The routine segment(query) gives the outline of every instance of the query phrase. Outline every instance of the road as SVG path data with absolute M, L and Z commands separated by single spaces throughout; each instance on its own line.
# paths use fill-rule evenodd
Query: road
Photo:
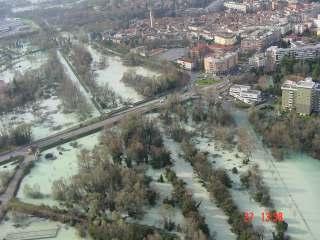
M 78 126 L 68 129 L 31 143 L 25 146 L 19 147 L 12 151 L 0 154 L 0 164 L 12 157 L 21 156 L 25 157 L 9 184 L 5 192 L 0 195 L 0 223 L 5 215 L 10 200 L 14 197 L 25 174 L 25 171 L 32 162 L 36 160 L 37 156 L 29 154 L 29 150 L 32 145 L 40 151 L 62 144 L 99 131 L 106 127 L 111 127 L 118 122 L 129 115 L 134 113 L 137 114 L 143 114 L 161 108 L 165 103 L 165 101 L 160 101 L 161 97 L 157 97 L 157 98 L 149 101 L 143 102 L 134 106 L 112 114 L 110 115 L 102 116 L 94 121 L 83 123 Z M 197 91 L 192 89 L 185 92 L 177 92 L 181 102 L 198 97 Z M 221 88 L 221 82 L 219 85 L 202 88 L 200 92 L 214 91 L 218 91 L 218 93 L 225 91 L 225 88 Z M 228 86 L 230 82 L 226 81 L 223 85 Z
M 18 169 L 7 187 L 6 191 L 2 194 L 0 196 L 0 223 L 1 221 L 5 215 L 7 208 L 8 204 L 13 197 L 15 196 L 21 182 L 25 174 L 25 169 L 26 169 L 31 165 L 34 160 L 36 160 L 36 156 L 32 155 L 26 155 L 25 159 L 20 164 Z

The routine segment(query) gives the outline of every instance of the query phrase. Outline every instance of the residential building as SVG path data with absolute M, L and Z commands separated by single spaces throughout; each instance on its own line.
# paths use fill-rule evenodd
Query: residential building
M 320 84 L 313 82 L 311 78 L 305 78 L 307 79 L 297 82 L 288 80 L 283 84 L 281 88 L 282 92 L 282 110 L 295 110 L 298 114 L 308 115 L 314 112 L 319 112 L 320 108 Z
M 195 67 L 195 62 L 191 59 L 183 58 L 181 58 L 176 61 L 178 65 L 182 68 L 186 70 L 192 71 Z
M 232 86 L 231 85 L 229 92 L 229 94 L 235 98 L 240 101 L 251 105 L 261 102 L 262 98 L 261 91 L 257 90 L 253 90 L 252 91 L 251 86 L 245 85 L 240 85 L 236 84 Z
M 264 54 L 262 53 L 258 54 L 256 54 L 250 58 L 249 59 L 249 65 L 252 67 L 257 68 L 261 68 L 265 66 L 266 62 L 266 58 Z
M 216 44 L 225 45 L 234 45 L 237 41 L 236 35 L 232 33 L 224 32 L 223 33 L 219 33 L 214 36 L 214 40 Z
M 238 63 L 238 53 L 236 52 L 230 52 L 228 53 L 214 53 L 209 55 L 204 58 L 204 68 L 206 73 L 222 74 L 226 73 L 230 71 L 236 67 Z
M 261 51 L 275 43 L 280 41 L 281 35 L 281 33 L 279 29 L 269 30 L 265 29 L 261 30 L 260 29 L 253 32 L 252 32 L 246 36 L 241 40 L 241 50 L 245 52 L 256 51 Z
M 272 68 L 281 61 L 284 56 L 286 56 L 301 60 L 310 59 L 312 59 L 320 57 L 320 44 L 312 45 L 297 44 L 291 43 L 292 47 L 290 48 L 280 48 L 276 46 L 269 47 L 266 51 L 266 55 L 267 63 L 270 68 Z

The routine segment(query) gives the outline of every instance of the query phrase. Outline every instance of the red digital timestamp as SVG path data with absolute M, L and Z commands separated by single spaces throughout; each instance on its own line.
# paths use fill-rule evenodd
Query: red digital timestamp
M 262 212 L 260 216 L 261 216 L 262 223 L 263 222 L 271 222 L 276 223 L 285 221 L 284 220 L 284 216 L 283 212 Z M 252 212 L 244 212 L 244 220 L 246 223 L 250 223 L 254 220 L 255 216 L 256 215 Z

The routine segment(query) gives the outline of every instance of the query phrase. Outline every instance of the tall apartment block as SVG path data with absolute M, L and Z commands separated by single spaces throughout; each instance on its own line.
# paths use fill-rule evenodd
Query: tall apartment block
M 296 45 L 290 48 L 281 48 L 274 46 L 270 47 L 266 50 L 266 54 L 267 66 L 268 64 L 270 70 L 274 69 L 274 68 L 282 59 L 285 56 L 291 57 L 300 60 L 308 59 L 312 59 L 320 57 L 320 44 L 312 45 L 307 45 L 301 44 L 303 45 Z
M 282 92 L 282 110 L 294 110 L 298 113 L 305 115 L 309 115 L 313 112 L 320 112 L 320 84 L 313 82 L 311 78 L 306 78 L 305 80 L 297 82 L 292 81 L 288 80 L 283 84 L 281 88 Z
M 228 72 L 234 68 L 235 68 L 238 63 L 238 53 L 236 52 L 230 52 L 228 53 L 215 53 L 208 55 L 204 58 L 204 68 L 206 73 L 222 74 Z

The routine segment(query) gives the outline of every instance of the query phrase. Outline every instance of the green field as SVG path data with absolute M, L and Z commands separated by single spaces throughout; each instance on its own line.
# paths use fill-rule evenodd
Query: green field
M 219 82 L 219 80 L 213 79 L 198 79 L 197 81 L 196 79 L 196 84 L 198 85 L 202 85 L 201 86 L 214 84 Z

